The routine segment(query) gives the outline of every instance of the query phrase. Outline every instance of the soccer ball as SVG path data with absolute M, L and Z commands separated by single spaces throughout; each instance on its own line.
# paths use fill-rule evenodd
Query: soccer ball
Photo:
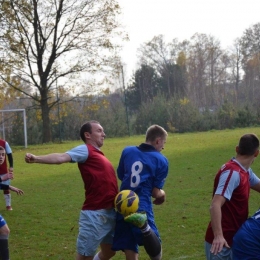
M 114 202 L 116 211 L 120 213 L 125 216 L 129 215 L 136 212 L 138 210 L 139 204 L 139 198 L 137 194 L 134 191 L 130 190 L 123 190 L 119 192 L 115 198 Z

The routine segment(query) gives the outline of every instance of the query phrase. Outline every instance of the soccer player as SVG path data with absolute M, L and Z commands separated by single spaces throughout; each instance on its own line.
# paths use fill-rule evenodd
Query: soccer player
M 6 153 L 4 162 L 0 165 L 0 177 L 9 172 L 9 173 L 13 173 L 13 160 L 12 151 L 9 144 L 5 140 L 1 139 L 0 140 L 0 146 L 2 146 L 5 150 Z M 7 210 L 12 210 L 11 201 L 11 197 L 10 190 L 8 189 L 3 191 Z M 10 179 L 9 179 L 5 181 L 4 184 L 10 185 Z M 6 154 L 8 159 L 9 165 L 9 170 L 8 170 L 6 158 Z
M 79 224 L 79 232 L 77 240 L 77 255 L 76 260 L 109 260 L 116 254 L 111 249 L 115 223 L 116 214 L 114 208 L 114 199 L 118 192 L 118 188 L 116 174 L 112 165 L 100 150 L 103 145 L 104 140 L 106 136 L 102 127 L 99 122 L 93 120 L 83 124 L 80 130 L 80 136 L 84 143 L 64 153 L 55 153 L 39 156 L 27 153 L 24 160 L 28 163 L 59 164 L 69 162 L 73 163 L 77 162 L 79 170 L 81 174 L 85 189 L 85 200 L 80 213 Z M 96 254 L 99 244 L 101 250 Z
M 260 210 L 256 211 L 254 215 L 246 220 L 237 232 L 233 238 L 232 252 L 233 256 L 233 260 L 249 260 L 260 259 Z
M 0 215 L 0 259 L 3 260 L 9 260 L 9 253 L 8 240 L 10 231 L 8 226 L 4 218 Z M 19 195 L 23 195 L 23 191 L 19 189 L 12 186 L 7 185 L 2 183 L 7 180 L 14 178 L 13 177 L 12 173 L 5 173 L 7 174 L 1 176 L 0 179 L 0 189 L 5 190 L 11 190 L 15 192 Z M 0 165 L 4 163 L 6 155 L 5 149 L 1 146 L 0 147 Z
M 259 153 L 259 138 L 254 134 L 245 134 L 240 139 L 238 146 L 236 146 L 236 157 L 224 164 L 215 176 L 213 192 L 213 196 L 210 208 L 210 212 L 211 220 L 207 228 L 205 238 L 205 251 L 207 260 L 211 260 L 215 259 L 222 260 L 232 260 L 232 249 L 231 251 L 233 237 L 242 224 L 248 219 L 248 205 L 250 188 L 260 193 L 260 180 L 254 173 L 250 167 Z
M 145 142 L 137 146 L 130 146 L 125 148 L 122 153 L 117 170 L 118 178 L 122 181 L 120 190 L 133 190 L 139 197 L 139 207 L 138 212 L 125 217 L 118 213 L 116 223 L 114 240 L 112 249 L 118 251 L 123 250 L 125 254 L 126 260 L 138 260 L 138 247 L 143 245 L 151 260 L 160 260 L 162 256 L 161 242 L 157 228 L 155 224 L 152 204 L 159 205 L 165 201 L 165 193 L 162 189 L 166 178 L 168 174 L 168 160 L 161 153 L 166 141 L 167 133 L 160 125 L 152 125 L 147 129 Z M 154 198 L 153 203 L 151 198 Z

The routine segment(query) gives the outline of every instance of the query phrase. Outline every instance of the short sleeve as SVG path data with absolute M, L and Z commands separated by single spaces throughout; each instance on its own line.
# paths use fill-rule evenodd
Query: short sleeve
M 87 145 L 84 144 L 76 147 L 66 152 L 71 158 L 71 162 L 74 163 L 83 163 L 87 160 L 89 152 L 88 151 Z

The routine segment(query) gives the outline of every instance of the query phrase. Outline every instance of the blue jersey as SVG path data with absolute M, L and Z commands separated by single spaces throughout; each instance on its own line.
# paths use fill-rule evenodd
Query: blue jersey
M 149 225 L 154 232 L 158 237 L 160 239 L 159 233 L 155 224 L 152 207 L 152 201 L 151 199 L 153 188 L 162 189 L 168 173 L 168 160 L 152 146 L 147 144 L 142 144 L 138 147 L 134 146 L 126 147 L 122 153 L 117 170 L 118 178 L 122 181 L 120 189 L 121 190 L 129 189 L 135 191 L 139 197 L 139 207 L 138 211 L 145 211 L 147 215 Z M 125 222 L 121 214 L 117 213 L 117 218 L 112 249 L 116 251 L 128 249 L 138 253 L 138 246 L 143 246 L 143 237 L 140 228 L 134 227 L 132 224 Z
M 150 145 L 146 144 L 142 144 L 139 146 L 130 146 L 125 148 L 122 153 L 117 170 L 118 178 L 122 181 L 121 185 L 120 190 L 124 190 L 129 189 L 134 191 L 139 197 L 139 211 L 146 211 L 148 219 L 153 218 L 151 195 L 154 187 L 159 189 L 163 188 L 164 183 L 168 173 L 168 160 L 160 152 L 156 151 L 154 147 Z
M 0 215 L 0 228 L 1 228 L 5 225 L 7 224 L 4 218 Z
M 253 260 L 260 259 L 260 208 L 253 216 L 248 219 L 244 223 L 237 232 L 233 238 L 232 252 L 233 254 L 233 260 Z

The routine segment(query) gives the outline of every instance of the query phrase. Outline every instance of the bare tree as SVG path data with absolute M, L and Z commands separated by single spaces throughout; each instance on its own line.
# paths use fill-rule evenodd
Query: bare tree
M 223 87 L 223 79 L 225 79 L 226 74 L 226 70 L 228 65 L 225 52 L 221 49 L 219 40 L 215 39 L 214 37 L 209 35 L 196 33 L 195 35 L 191 37 L 190 44 L 188 49 L 187 60 L 187 66 L 189 77 L 189 92 L 192 97 L 193 102 L 199 107 L 209 107 L 215 104 L 220 104 L 221 102 L 220 97 L 221 87 Z
M 185 81 L 183 78 L 185 74 L 185 67 L 177 65 L 178 54 L 179 56 L 178 42 L 175 38 L 170 44 L 166 44 L 162 35 L 158 36 L 154 36 L 152 40 L 142 45 L 139 49 L 140 62 L 142 64 L 150 66 L 155 69 L 157 73 L 161 76 L 163 85 L 165 86 L 166 91 L 165 91 L 168 96 L 174 96 L 178 95 L 182 96 L 185 91 Z
M 231 80 L 232 84 L 234 81 L 235 104 L 237 105 L 238 104 L 238 100 L 239 86 L 241 84 L 242 76 L 242 60 L 241 45 L 241 41 L 238 37 L 234 42 L 234 43 L 231 49 L 229 57 L 230 57 L 231 75 Z
M 65 86 L 70 87 L 77 86 L 78 90 L 83 86 L 82 74 L 84 71 L 84 79 L 97 72 L 100 74 L 104 73 L 109 67 L 116 53 L 116 37 L 121 38 L 117 17 L 120 12 L 120 8 L 116 0 L 48 0 L 44 1 L 32 0 L 2 0 L 1 8 L 0 29 L 3 32 L 0 37 L 1 43 L 0 53 L 5 54 L 1 56 L 1 66 L 12 72 L 12 76 L 28 84 L 33 91 L 28 91 L 12 83 L 5 73 L 0 74 L 0 79 L 13 88 L 36 101 L 39 105 L 42 113 L 43 131 L 43 142 L 47 142 L 51 141 L 51 131 L 49 114 L 51 109 L 58 101 L 51 99 L 54 93 L 57 80 Z M 14 61 L 20 61 L 16 64 Z
M 248 101 L 252 104 L 254 103 L 258 105 L 260 98 L 259 85 L 260 87 L 260 23 L 257 23 L 245 30 L 241 39 L 241 49 L 243 57 L 242 62 L 245 75 L 244 76 L 245 82 L 246 96 Z

